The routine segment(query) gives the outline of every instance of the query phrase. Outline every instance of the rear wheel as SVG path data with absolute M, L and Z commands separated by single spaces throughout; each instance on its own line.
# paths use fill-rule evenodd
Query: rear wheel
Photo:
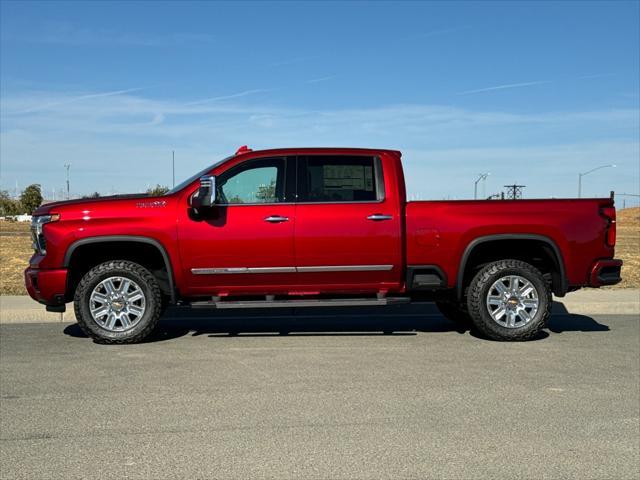
M 478 330 L 492 339 L 506 341 L 521 341 L 533 338 L 545 327 L 549 317 L 552 299 L 549 285 L 539 270 L 526 262 L 508 259 L 494 262 L 487 265 L 476 274 L 469 287 L 467 302 L 470 316 Z
M 134 343 L 143 340 L 155 327 L 163 311 L 163 304 L 160 289 L 154 276 L 146 269 L 140 265 L 129 261 L 117 260 L 100 264 L 89 271 L 81 280 L 76 290 L 74 298 L 74 309 L 78 323 L 84 332 L 99 343 Z

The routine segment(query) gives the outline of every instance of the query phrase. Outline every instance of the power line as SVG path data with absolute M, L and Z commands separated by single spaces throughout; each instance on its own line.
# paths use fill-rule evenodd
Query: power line
M 515 184 L 511 185 L 504 185 L 505 188 L 507 188 L 507 199 L 511 199 L 514 200 L 518 199 L 522 199 L 523 188 L 527 187 L 525 186 L 527 185 L 520 185 Z

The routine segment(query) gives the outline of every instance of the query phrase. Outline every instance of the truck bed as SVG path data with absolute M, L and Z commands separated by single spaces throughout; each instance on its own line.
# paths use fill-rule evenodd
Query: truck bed
M 608 220 L 600 214 L 601 209 L 614 206 L 611 198 L 583 199 L 486 200 L 475 201 L 414 201 L 406 203 L 406 252 L 408 265 L 438 265 L 445 273 L 448 287 L 453 287 L 458 276 L 460 261 L 469 245 L 482 239 L 498 238 L 516 235 L 547 238 L 556 244 L 563 257 L 564 266 L 569 286 L 588 283 L 589 267 L 594 258 L 613 258 L 614 248 L 606 245 L 604 241 Z

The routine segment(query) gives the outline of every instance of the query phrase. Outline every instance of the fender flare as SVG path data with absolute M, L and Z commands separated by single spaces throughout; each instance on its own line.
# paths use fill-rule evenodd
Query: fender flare
M 564 259 L 560 250 L 554 240 L 544 235 L 532 234 L 496 234 L 479 237 L 473 240 L 467 245 L 463 253 L 459 267 L 456 282 L 456 292 L 458 299 L 461 299 L 463 294 L 463 281 L 464 273 L 468 259 L 475 247 L 481 244 L 493 241 L 510 240 L 533 240 L 542 242 L 549 246 L 554 254 L 556 263 L 559 270 L 559 286 L 553 290 L 557 296 L 564 296 L 568 290 L 568 285 L 566 276 Z
M 63 267 L 68 268 L 71 259 L 74 252 L 78 247 L 89 244 L 113 242 L 136 242 L 151 245 L 158 249 L 163 259 L 168 275 L 168 279 L 171 298 L 171 303 L 175 305 L 177 296 L 172 266 L 169 256 L 164 246 L 158 241 L 150 237 L 122 235 L 110 235 L 108 236 L 98 236 L 82 238 L 72 243 L 66 251 L 63 262 Z

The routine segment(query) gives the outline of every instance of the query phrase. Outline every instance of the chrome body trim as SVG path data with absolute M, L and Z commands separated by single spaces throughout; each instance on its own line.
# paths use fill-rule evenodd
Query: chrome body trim
M 230 267 L 228 268 L 192 268 L 191 270 L 192 274 L 197 275 L 226 274 L 248 274 L 271 273 L 296 273 L 296 267 Z
M 274 273 L 312 273 L 335 272 L 383 271 L 391 271 L 394 265 L 343 265 L 341 266 L 316 266 L 294 267 L 237 267 L 215 268 L 192 268 L 191 273 L 195 275 L 239 274 Z
M 394 265 L 344 265 L 340 266 L 309 266 L 297 267 L 297 271 L 300 273 L 308 273 L 331 272 L 347 272 L 370 271 L 388 271 L 392 269 Z

